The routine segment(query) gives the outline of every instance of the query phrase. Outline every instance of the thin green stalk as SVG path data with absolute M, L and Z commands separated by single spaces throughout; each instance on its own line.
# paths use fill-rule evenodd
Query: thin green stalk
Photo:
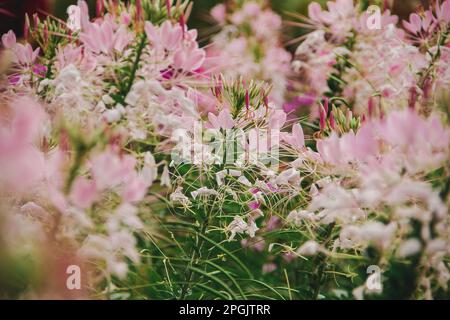
M 131 90 L 132 86 L 133 86 L 136 75 L 144 48 L 145 48 L 147 38 L 145 33 L 141 34 L 141 39 L 139 43 L 137 48 L 135 60 L 134 60 L 131 71 L 129 80 L 126 86 L 124 91 L 121 92 L 124 101 L 126 97 Z
M 322 284 L 325 268 L 327 261 L 327 257 L 324 253 L 320 253 L 317 258 L 317 262 L 316 265 L 318 265 L 317 270 L 317 272 L 313 286 L 313 290 L 312 299 L 317 300 Z M 332 234 L 334 229 L 335 223 L 331 223 L 327 228 L 325 235 L 324 248 L 325 246 L 325 249 L 332 239 Z
M 192 267 L 198 264 L 194 261 L 197 259 L 197 251 L 199 256 L 199 258 L 204 243 L 204 239 L 202 237 L 196 236 L 196 242 L 194 248 L 192 248 L 191 258 L 189 263 L 187 267 L 185 280 L 181 290 L 180 296 L 180 300 L 184 300 L 185 299 L 193 277 L 193 271 Z M 209 222 L 207 218 L 203 223 L 201 228 L 200 233 L 201 234 L 205 233 L 206 230 Z

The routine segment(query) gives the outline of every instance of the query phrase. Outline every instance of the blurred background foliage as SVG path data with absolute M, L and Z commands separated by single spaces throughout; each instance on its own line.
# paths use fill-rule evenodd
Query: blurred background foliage
M 0 33 L 3 34 L 12 28 L 19 36 L 22 32 L 25 13 L 32 14 L 37 12 L 42 15 L 48 13 L 65 20 L 67 16 L 66 10 L 68 6 L 77 2 L 77 0 L 0 0 Z M 233 0 L 192 0 L 194 6 L 189 22 L 190 28 L 198 28 L 202 44 L 206 44 L 208 39 L 205 35 L 212 33 L 208 30 L 214 23 L 209 14 L 210 9 L 217 4 Z M 312 0 L 267 0 L 274 10 L 280 14 L 284 20 L 290 20 L 289 13 L 306 14 L 308 5 Z M 405 18 L 418 6 L 427 6 L 427 0 L 362 0 L 370 3 L 387 1 L 393 3 L 393 11 L 401 17 Z M 287 41 L 301 34 L 303 30 L 295 29 L 286 29 L 285 36 L 283 40 Z M 92 14 L 95 12 L 95 6 L 96 0 L 87 0 L 90 6 Z M 325 0 L 315 0 L 323 5 L 328 1 Z

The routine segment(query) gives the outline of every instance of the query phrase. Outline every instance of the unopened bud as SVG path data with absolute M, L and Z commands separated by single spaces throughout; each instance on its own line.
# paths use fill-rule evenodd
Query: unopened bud
M 142 21 L 143 17 L 143 13 L 142 4 L 141 0 L 136 0 L 136 22 L 139 23 Z
M 180 16 L 179 21 L 180 27 L 181 25 L 183 35 L 183 39 L 184 39 L 185 33 L 185 18 L 183 12 Z
M 321 131 L 325 130 L 326 126 L 326 112 L 323 106 L 321 104 L 319 107 L 319 117 L 320 115 L 319 121 L 320 129 Z
M 331 112 L 329 121 L 331 129 L 333 130 L 337 129 L 336 128 L 335 120 L 333 112 Z
M 24 38 L 27 39 L 28 39 L 30 27 L 30 22 L 28 14 L 25 15 L 24 32 Z
M 97 0 L 96 5 L 96 16 L 99 17 L 103 14 L 104 6 L 104 0 Z
M 168 17 L 171 18 L 171 2 L 170 0 L 166 0 L 166 8 Z
M 248 89 L 246 89 L 245 98 L 245 105 L 247 110 L 249 109 L 250 103 L 249 93 Z

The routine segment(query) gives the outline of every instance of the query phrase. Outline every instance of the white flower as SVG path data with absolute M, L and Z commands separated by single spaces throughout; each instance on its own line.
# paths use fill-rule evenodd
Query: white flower
M 223 170 L 216 173 L 216 181 L 218 185 L 219 186 L 223 185 L 223 180 L 225 177 L 227 173 L 227 170 Z
M 298 249 L 297 248 L 297 253 L 302 256 L 311 256 L 316 255 L 320 248 L 320 245 L 316 242 L 314 240 L 310 240 L 305 243 Z
M 427 254 L 432 255 L 433 255 L 440 252 L 444 252 L 449 250 L 445 240 L 441 239 L 432 239 L 434 240 L 430 240 L 427 244 L 426 249 Z
M 157 177 L 157 166 L 153 155 L 149 152 L 149 151 L 145 153 L 144 158 L 144 165 L 140 173 L 140 175 L 144 182 L 151 186 L 156 179 Z
M 80 30 L 81 30 L 81 8 L 76 5 L 72 5 L 67 8 L 68 19 L 67 22 L 67 26 L 72 32 L 76 32 Z
M 293 168 L 289 168 L 291 169 L 286 170 L 279 174 L 275 181 L 277 185 L 292 185 L 296 186 L 300 185 L 300 181 L 301 181 L 299 172 Z
M 167 165 L 165 165 L 161 176 L 161 186 L 164 186 L 171 187 L 170 173 Z
M 117 122 L 121 119 L 122 115 L 120 111 L 118 109 L 114 108 L 112 109 L 107 109 L 104 113 L 103 115 L 105 120 L 109 123 L 112 123 Z
M 187 197 L 182 193 L 183 188 L 181 187 L 177 187 L 177 188 L 170 196 L 170 200 L 174 203 L 179 203 L 183 205 L 183 206 L 187 206 L 191 205 L 191 203 Z
M 245 222 L 243 218 L 239 216 L 235 216 L 233 221 L 229 224 L 227 228 L 226 228 L 228 232 L 232 232 L 228 240 L 229 241 L 233 240 L 236 235 L 236 234 L 240 234 L 244 233 L 248 234 L 251 238 L 255 237 L 255 234 L 257 230 L 259 230 L 254 220 L 250 215 L 248 218 L 248 222 Z
M 305 210 L 299 210 L 301 211 L 292 210 L 286 218 L 287 222 L 293 223 L 295 225 L 300 225 L 303 220 L 312 221 L 317 221 L 318 217 L 313 213 Z
M 102 97 L 102 101 L 107 105 L 113 105 L 115 102 L 113 98 L 109 95 L 103 95 Z
M 229 241 L 233 240 L 237 233 L 238 234 L 243 233 L 247 230 L 248 226 L 246 222 L 244 221 L 242 217 L 238 216 L 235 216 L 233 221 L 228 225 L 227 230 L 232 233 L 231 234 L 227 241 Z
M 397 224 L 393 223 L 386 225 L 380 222 L 375 221 L 373 222 L 369 222 L 362 226 L 361 231 L 361 236 L 363 240 L 373 243 L 380 248 L 385 249 L 390 245 L 392 237 L 397 229 Z
M 250 181 L 244 176 L 240 176 L 237 181 L 247 186 L 251 186 L 252 185 Z
M 246 232 L 251 238 L 255 237 L 255 234 L 257 230 L 259 230 L 255 222 L 252 218 L 249 218 L 248 221 L 248 226 Z
M 340 247 L 348 249 L 360 244 L 366 244 L 370 243 L 374 245 L 380 249 L 386 249 L 391 243 L 392 238 L 397 228 L 396 223 L 391 223 L 387 225 L 377 221 L 371 221 L 359 226 L 351 225 L 345 226 L 342 230 L 340 234 Z
M 120 229 L 121 225 L 125 225 L 131 228 L 138 229 L 143 228 L 143 224 L 137 214 L 138 210 L 135 206 L 126 203 L 121 205 L 116 209 L 114 214 L 108 219 L 107 224 L 109 231 L 112 232 Z
M 217 191 L 210 189 L 206 187 L 202 187 L 197 190 L 192 192 L 191 193 L 192 198 L 196 199 L 198 195 L 199 196 L 206 196 L 206 197 L 211 195 L 218 196 L 220 195 Z
M 312 184 L 310 188 L 309 195 L 312 198 L 320 194 L 319 193 L 317 186 L 314 184 Z
M 57 76 L 53 82 L 55 86 L 57 92 L 61 94 L 73 92 L 84 85 L 81 75 L 78 69 L 72 64 L 70 64 L 62 69 Z
M 234 177 L 240 177 L 242 174 L 243 173 L 239 170 L 229 169 L 228 171 L 229 175 L 233 176 Z
M 410 256 L 415 254 L 421 250 L 421 244 L 419 240 L 415 238 L 413 238 L 405 241 L 401 244 L 397 252 L 397 256 L 398 256 L 402 258 Z

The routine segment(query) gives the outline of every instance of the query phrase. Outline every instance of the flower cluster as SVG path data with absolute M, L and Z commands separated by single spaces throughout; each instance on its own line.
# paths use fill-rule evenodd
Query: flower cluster
M 316 30 L 309 33 L 297 49 L 293 67 L 303 78 L 305 87 L 319 99 L 324 95 L 344 97 L 353 108 L 353 112 L 361 115 L 370 112 L 369 108 L 376 108 L 384 112 L 393 105 L 400 107 L 413 105 L 419 100 L 423 100 L 421 106 L 426 106 L 426 102 L 444 91 L 448 85 L 448 48 L 445 44 L 448 32 L 449 17 L 443 12 L 448 12 L 448 0 L 422 13 L 423 19 L 416 13 L 411 15 L 412 22 L 403 21 L 404 29 L 398 26 L 398 18 L 392 15 L 388 8 L 381 13 L 378 7 L 378 25 L 372 26 L 370 22 L 370 12 L 361 11 L 353 5 L 353 0 L 328 1 L 328 11 L 322 10 L 319 4 L 311 3 L 308 9 L 309 17 L 304 20 Z M 423 23 L 428 32 L 420 30 Z
M 246 81 L 259 80 L 268 82 L 272 87 L 269 97 L 276 105 L 281 106 L 285 99 L 290 69 L 291 54 L 282 47 L 281 40 L 281 33 L 282 21 L 280 17 L 264 5 L 264 1 L 245 1 L 241 4 L 233 3 L 228 6 L 224 4 L 217 5 L 211 11 L 212 16 L 220 26 L 221 31 L 213 37 L 208 52 L 210 59 L 211 69 L 215 72 L 220 72 L 229 77 L 237 78 L 242 77 Z
M 199 46 L 197 31 L 186 26 L 192 6 L 188 1 L 137 0 L 125 2 L 98 0 L 96 17 L 90 19 L 88 7 L 84 0 L 68 8 L 68 22 L 49 17 L 42 21 L 38 16 L 26 19 L 25 39 L 18 39 L 12 31 L 3 35 L 1 57 L 7 66 L 0 77 L 0 288 L 0 297 L 75 298 L 62 279 L 68 266 L 79 265 L 85 274 L 80 297 L 174 299 L 255 299 L 448 298 L 450 245 L 450 138 L 448 85 L 449 81 L 449 0 L 441 1 L 401 22 L 390 10 L 348 0 L 329 1 L 325 10 L 317 3 L 310 3 L 307 17 L 289 24 L 310 29 L 296 50 L 294 61 L 281 42 L 282 19 L 264 2 L 237 0 L 218 5 L 210 12 L 221 28 L 206 47 Z M 384 272 L 376 291 L 368 285 L 368 270 L 375 266 Z M 28 286 L 9 285 L 10 270 L 20 270 Z M 286 104 L 288 91 L 296 97 Z

